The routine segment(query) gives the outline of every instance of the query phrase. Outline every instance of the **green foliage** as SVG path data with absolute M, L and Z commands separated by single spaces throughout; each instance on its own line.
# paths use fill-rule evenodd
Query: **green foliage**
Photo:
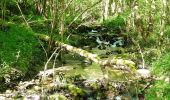
M 4 73 L 6 72 L 6 70 L 12 67 L 22 71 L 24 73 L 26 73 L 28 69 L 28 66 L 30 62 L 32 59 L 33 52 L 36 50 L 35 47 L 37 44 L 37 40 L 34 38 L 33 33 L 33 32 L 28 29 L 27 30 L 24 26 L 20 26 L 15 24 L 8 23 L 5 27 L 9 27 L 4 31 L 0 31 L 0 63 L 3 64 L 5 63 L 5 66 L 0 66 L 2 67 L 1 70 L 5 72 L 1 72 Z M 8 67 L 4 67 L 7 66 L 8 64 Z
M 153 74 L 160 75 L 169 75 L 170 73 L 169 74 L 170 70 L 170 53 L 168 53 L 164 55 L 159 59 L 157 61 L 153 62 L 152 69 Z
M 169 37 L 167 38 L 170 38 L 170 26 L 167 26 L 166 30 L 165 31 L 165 35 Z
M 169 100 L 170 96 L 169 92 L 170 94 L 170 87 L 169 83 L 166 83 L 162 81 L 156 81 L 154 85 L 148 90 L 145 96 L 145 99 L 148 100 Z
M 121 28 L 122 30 L 125 25 L 125 22 L 122 16 L 118 15 L 119 16 L 114 17 L 116 16 L 112 17 L 111 17 L 104 21 L 103 24 L 108 30 L 113 31 L 115 32 L 120 31 Z
M 160 35 L 157 33 L 156 33 L 149 35 L 146 39 L 145 37 L 146 41 L 144 43 L 144 39 L 140 36 L 136 35 L 138 34 L 134 35 L 134 37 L 137 36 L 139 37 L 134 38 L 139 41 L 139 42 L 142 47 L 148 47 L 149 48 L 154 46 L 158 44 L 158 40 Z M 132 35 L 132 37 L 133 37 L 133 36 Z
M 31 15 L 27 16 L 33 20 L 33 22 L 29 24 L 34 32 L 39 33 L 49 33 L 51 28 L 50 29 L 51 25 L 49 23 L 51 22 L 45 21 L 46 22 L 42 21 L 45 19 L 41 16 L 36 15 L 38 16 L 35 15 L 33 16 Z
M 73 85 L 68 85 L 68 89 L 71 93 L 71 94 L 75 96 L 82 95 L 86 92 L 80 88 L 77 87 Z
M 145 95 L 146 100 L 169 100 L 170 96 L 170 87 L 169 83 L 167 83 L 163 81 L 155 81 L 155 84 L 147 91 L 146 96 Z M 170 53 L 166 53 L 168 54 L 165 54 L 161 57 L 159 57 L 161 58 L 156 60 L 158 61 L 153 62 L 151 69 L 153 74 L 155 74 L 155 75 L 160 77 L 161 76 L 169 76 L 170 72 L 169 74 L 170 70 Z

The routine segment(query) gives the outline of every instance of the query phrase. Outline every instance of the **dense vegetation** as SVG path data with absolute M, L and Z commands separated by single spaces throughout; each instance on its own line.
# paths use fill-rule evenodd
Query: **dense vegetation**
M 53 99 L 70 100 L 68 99 L 99 100 L 121 100 L 139 99 L 154 100 L 170 100 L 170 46 L 169 48 L 170 42 L 170 0 L 83 0 L 1 0 L 0 12 L 0 94 L 1 92 L 0 99 L 19 98 L 24 98 Z M 140 73 L 141 70 L 145 72 Z M 11 94 L 8 96 L 5 94 Z

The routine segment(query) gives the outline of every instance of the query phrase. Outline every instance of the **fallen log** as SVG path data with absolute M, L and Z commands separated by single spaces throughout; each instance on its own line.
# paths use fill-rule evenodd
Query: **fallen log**
M 55 45 L 58 46 L 60 46 L 71 52 L 79 54 L 79 55 L 87 58 L 98 64 L 102 67 L 104 68 L 107 67 L 112 67 L 113 69 L 120 70 L 124 70 L 132 72 L 135 72 L 136 68 L 135 67 L 135 63 L 133 61 L 129 60 L 119 59 L 114 59 L 116 58 L 104 60 L 100 59 L 100 58 L 97 54 L 93 54 L 87 51 L 80 48 L 75 47 L 58 41 L 55 41 Z M 41 34 L 37 34 L 36 36 L 40 39 L 47 42 L 51 40 L 49 36 Z

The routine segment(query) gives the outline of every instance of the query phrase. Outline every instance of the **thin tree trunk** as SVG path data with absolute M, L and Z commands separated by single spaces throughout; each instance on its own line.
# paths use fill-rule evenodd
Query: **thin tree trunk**
M 108 8 L 109 16 L 112 16 L 112 8 L 113 0 L 109 0 L 109 7 Z
M 103 21 L 107 19 L 108 17 L 109 5 L 109 0 L 103 0 L 102 3 L 103 15 Z
M 167 0 L 161 0 L 162 5 L 161 18 L 160 25 L 161 23 L 160 32 L 160 39 L 159 43 L 160 47 L 163 41 L 163 37 L 165 29 L 166 21 L 165 22 L 166 18 L 166 12 L 167 4 Z

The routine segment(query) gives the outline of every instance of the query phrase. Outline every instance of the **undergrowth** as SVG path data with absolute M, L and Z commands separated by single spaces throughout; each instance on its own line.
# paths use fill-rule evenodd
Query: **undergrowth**
M 146 96 L 145 95 L 146 100 L 169 100 L 170 96 L 170 87 L 169 83 L 164 81 L 165 80 L 156 80 L 149 90 L 147 91 Z M 165 53 L 167 54 L 163 54 L 162 58 L 161 56 L 159 60 L 158 58 L 157 61 L 153 62 L 151 69 L 151 70 L 153 74 L 154 75 L 158 77 L 166 77 L 168 78 L 170 74 L 170 53 Z
M 152 70 L 152 73 L 158 76 L 163 75 L 169 75 L 170 73 L 170 53 L 166 53 L 168 54 L 164 54 L 161 58 L 154 62 L 153 62 L 151 70 Z
M 1 24 L 4 28 L 0 31 L 0 67 L 0 77 L 1 79 L 4 75 L 9 73 L 10 69 L 10 68 L 14 68 L 21 71 L 23 75 L 24 74 L 28 71 L 29 63 L 31 62 L 33 55 L 33 53 L 37 50 L 36 47 L 38 45 L 38 41 L 37 40 L 34 36 L 33 34 L 34 34 L 31 30 L 23 26 L 15 25 L 17 24 L 7 23 L 1 22 Z
M 115 17 L 111 17 L 107 19 L 103 22 L 103 25 L 110 31 L 116 33 L 120 33 L 121 29 L 123 29 L 125 26 L 125 22 L 122 16 L 119 15 Z
M 164 81 L 156 81 L 154 85 L 148 90 L 145 96 L 145 99 L 148 100 L 169 100 L 170 98 L 170 93 L 169 95 L 170 91 L 170 87 L 169 83 L 165 83 Z

